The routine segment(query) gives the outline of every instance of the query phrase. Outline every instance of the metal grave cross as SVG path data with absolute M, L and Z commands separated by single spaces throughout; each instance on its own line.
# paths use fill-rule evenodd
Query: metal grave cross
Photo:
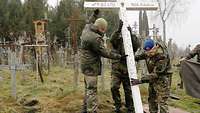
M 119 14 L 119 18 L 122 20 L 124 25 L 123 24 L 122 32 L 123 42 L 125 50 L 126 55 L 128 55 L 127 60 L 127 64 L 130 81 L 132 77 L 133 78 L 137 79 L 137 73 L 136 71 L 135 60 L 132 45 L 131 37 L 129 31 L 127 30 L 128 24 L 127 15 L 126 11 L 129 10 L 137 10 L 135 11 L 142 10 L 156 10 L 158 9 L 158 5 L 157 3 L 141 2 L 137 2 L 136 0 L 132 0 L 136 2 L 130 2 L 123 0 L 117 0 L 117 2 L 86 2 L 84 3 L 84 7 L 87 9 L 98 9 L 96 8 L 103 9 L 108 9 L 106 10 L 113 9 L 118 10 Z M 140 92 L 139 87 L 140 86 L 131 86 L 132 94 L 134 103 L 135 111 L 137 113 L 143 113 L 143 109 Z

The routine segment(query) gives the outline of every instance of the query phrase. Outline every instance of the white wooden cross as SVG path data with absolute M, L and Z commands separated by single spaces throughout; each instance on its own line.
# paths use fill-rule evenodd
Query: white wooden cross
M 9 65 L 0 65 L 0 68 L 9 68 L 11 72 L 11 96 L 15 99 L 17 99 L 17 91 L 16 76 L 16 70 L 20 70 L 26 68 L 24 67 L 29 67 L 32 65 L 30 64 L 24 64 L 22 65 L 17 63 L 17 61 L 16 52 L 12 52 L 9 47 L 8 52 L 8 59 Z
M 119 17 L 123 22 L 122 34 L 125 51 L 126 55 L 128 55 L 127 60 L 127 64 L 129 76 L 130 80 L 132 78 L 137 79 L 137 73 L 136 71 L 135 60 L 132 45 L 131 37 L 129 31 L 127 30 L 128 24 L 127 15 L 126 11 L 129 10 L 156 10 L 158 9 L 158 5 L 157 3 L 137 2 L 129 2 L 126 0 L 119 0 L 116 2 L 86 2 L 84 3 L 84 7 L 87 9 L 98 9 L 96 8 L 103 9 L 114 9 L 119 10 Z M 140 92 L 139 87 L 140 86 L 131 86 L 132 94 L 134 103 L 135 111 L 137 113 L 143 113 L 143 109 Z M 132 1 L 136 1 L 138 0 L 134 0 Z

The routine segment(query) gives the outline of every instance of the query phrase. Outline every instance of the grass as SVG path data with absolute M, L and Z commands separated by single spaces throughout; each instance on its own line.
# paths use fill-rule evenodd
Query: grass
M 171 106 L 178 107 L 190 112 L 195 113 L 200 113 L 200 104 L 196 104 L 198 103 L 197 102 L 199 103 L 200 101 L 200 99 L 195 98 L 191 98 L 193 97 L 187 95 L 185 91 L 186 90 L 184 90 L 177 88 L 177 83 L 180 83 L 180 77 L 177 69 L 174 69 L 174 72 L 172 80 L 173 80 L 172 83 L 171 92 L 181 98 L 180 99 L 180 100 L 175 101 L 175 100 L 170 99 L 170 101 L 169 102 Z
M 79 85 L 75 86 L 73 78 L 74 74 L 73 69 L 69 68 L 63 68 L 55 66 L 51 68 L 50 74 L 44 76 L 45 83 L 40 83 L 40 81 L 36 80 L 35 74 L 36 73 L 28 70 L 22 72 L 18 71 L 17 74 L 17 100 L 13 99 L 10 95 L 10 74 L 9 70 L 1 70 L 0 75 L 4 80 L 0 82 L 0 113 L 25 113 L 30 110 L 19 104 L 22 100 L 38 99 L 39 102 L 38 107 L 39 108 L 38 112 L 41 113 L 80 113 L 83 98 L 84 94 L 84 87 L 83 76 L 81 73 L 79 76 Z M 171 106 L 178 107 L 191 112 L 197 113 L 200 109 L 200 105 L 196 104 L 195 102 L 200 100 L 195 99 L 185 94 L 184 90 L 177 89 L 176 85 L 179 80 L 178 72 L 175 70 L 173 77 L 172 93 L 179 96 L 182 100 L 174 100 L 170 99 L 169 102 Z M 112 113 L 113 109 L 113 104 L 110 91 L 110 72 L 107 70 L 105 73 L 105 79 L 104 77 L 105 85 L 104 90 L 102 90 L 101 83 L 99 82 L 98 92 L 99 100 L 99 113 Z M 140 86 L 142 97 L 142 101 L 147 104 L 147 85 L 142 85 Z M 124 96 L 121 97 L 124 99 Z

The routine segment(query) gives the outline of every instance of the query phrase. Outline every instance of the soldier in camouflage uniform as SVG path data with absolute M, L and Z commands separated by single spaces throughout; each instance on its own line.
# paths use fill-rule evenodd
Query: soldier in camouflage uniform
M 197 54 L 197 62 L 200 63 L 200 44 L 196 45 L 196 46 L 192 51 L 188 53 L 186 51 L 187 54 L 185 58 L 181 58 L 181 60 L 179 61 L 188 60 L 196 56 Z M 180 72 L 179 72 L 181 79 L 180 88 L 183 89 L 183 82 L 182 77 Z M 180 65 L 179 63 L 179 70 L 181 70 Z M 188 48 L 187 50 L 189 51 Z M 190 48 L 190 45 L 189 46 Z M 181 62 L 180 61 L 180 63 L 181 63 Z
M 103 39 L 102 39 L 107 28 L 107 22 L 102 18 L 98 18 L 97 20 L 97 15 L 99 14 L 99 10 L 95 10 L 94 13 L 90 19 L 89 24 L 86 24 L 81 36 L 81 68 L 83 75 L 84 73 L 85 89 L 85 96 L 83 106 L 82 113 L 97 113 L 97 81 L 98 77 L 97 76 L 101 74 L 101 57 L 104 57 L 112 59 L 119 59 L 124 57 L 119 54 L 115 53 L 114 53 L 106 49 L 105 48 L 103 44 Z
M 141 80 L 137 79 L 131 79 L 132 86 L 133 85 L 144 83 L 149 83 L 149 96 L 148 100 L 149 104 L 149 109 L 150 113 L 158 113 L 158 111 L 161 113 L 169 113 L 168 108 L 168 104 L 167 102 L 170 92 L 169 78 L 172 74 L 170 70 L 171 68 L 170 63 L 170 59 L 168 54 L 167 47 L 161 42 L 156 42 L 156 45 L 155 42 L 153 40 L 149 39 L 147 39 L 144 43 L 144 50 L 145 50 L 142 54 L 138 55 L 135 56 L 136 61 L 144 59 L 146 60 L 147 66 L 149 73 L 150 74 L 146 76 L 141 78 Z M 158 106 L 160 106 L 160 110 L 159 111 Z
M 127 113 L 133 113 L 134 111 L 134 109 L 132 95 L 131 89 L 130 82 L 128 74 L 127 66 L 126 61 L 126 59 L 122 59 L 124 60 L 112 60 L 112 66 L 111 79 L 112 79 L 111 83 L 111 87 L 112 97 L 114 101 L 115 111 L 116 113 L 120 113 L 121 103 L 120 90 L 119 92 L 120 86 L 122 83 L 123 87 L 125 95 L 125 99 L 127 111 Z M 114 51 L 122 55 L 125 55 L 124 47 L 123 42 L 121 31 L 123 25 L 123 21 L 122 23 L 121 19 L 119 25 L 118 30 L 113 33 L 111 38 L 110 41 L 111 42 L 113 51 Z M 128 29 L 130 31 L 131 35 L 133 48 L 134 52 L 136 52 L 140 45 L 138 38 L 134 35 L 132 34 L 131 29 L 129 26 Z
M 200 64 L 200 44 L 196 45 L 196 47 L 186 56 L 187 57 L 180 60 L 188 60 L 196 56 L 197 54 L 197 62 L 199 62 Z

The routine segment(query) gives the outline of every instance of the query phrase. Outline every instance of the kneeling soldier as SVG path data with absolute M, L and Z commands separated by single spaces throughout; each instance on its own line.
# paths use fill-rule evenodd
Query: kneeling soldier
M 160 113 L 169 113 L 168 109 L 168 105 L 167 101 L 170 93 L 170 86 L 169 79 L 172 74 L 170 71 L 171 67 L 170 64 L 170 60 L 167 48 L 164 43 L 160 42 L 153 42 L 155 41 L 151 39 L 147 39 L 144 43 L 144 51 L 142 54 L 134 56 L 136 61 L 144 59 L 146 60 L 149 75 L 146 76 L 141 78 L 141 80 L 137 79 L 132 79 L 131 81 L 132 85 L 135 85 L 143 83 L 149 83 L 149 89 L 148 87 L 149 93 L 149 99 L 148 97 L 149 109 L 150 113 L 158 113 L 158 106 L 160 106 Z

